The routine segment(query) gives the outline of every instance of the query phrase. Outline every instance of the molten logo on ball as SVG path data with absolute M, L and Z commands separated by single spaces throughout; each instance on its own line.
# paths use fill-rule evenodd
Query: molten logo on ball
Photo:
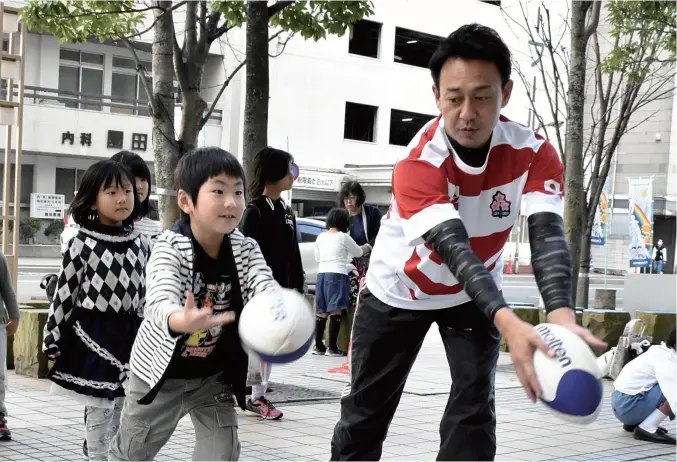
M 539 334 L 543 339 L 550 349 L 553 351 L 560 362 L 562 367 L 566 367 L 571 365 L 571 360 L 567 355 L 566 349 L 563 346 L 562 340 L 555 336 L 551 331 L 546 325 L 539 325 L 536 329 Z

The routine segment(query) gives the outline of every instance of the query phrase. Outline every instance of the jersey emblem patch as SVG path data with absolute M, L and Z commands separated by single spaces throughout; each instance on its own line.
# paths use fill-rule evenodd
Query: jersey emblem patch
M 502 191 L 497 191 L 493 196 L 490 206 L 492 217 L 497 218 L 504 218 L 509 216 L 511 211 L 511 201 L 508 201 L 506 195 L 501 192 Z

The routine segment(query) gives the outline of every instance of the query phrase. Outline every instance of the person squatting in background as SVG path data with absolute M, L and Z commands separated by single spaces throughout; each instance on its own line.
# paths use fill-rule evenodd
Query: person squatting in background
M 667 418 L 674 421 L 677 402 L 677 372 L 676 331 L 674 327 L 666 340 L 659 345 L 654 345 L 624 366 L 614 383 L 614 391 L 611 397 L 612 410 L 617 419 L 623 423 L 623 427 L 626 431 L 633 432 L 635 439 L 660 443 L 675 445 L 676 441 L 660 424 Z
M 17 302 L 6 257 L 0 251 L 0 441 L 11 439 L 11 433 L 7 425 L 6 414 L 7 416 L 7 409 L 5 405 L 5 398 L 7 378 L 7 345 L 8 337 L 16 333 L 19 325 L 20 313 Z
M 281 197 L 282 193 L 291 189 L 294 181 L 292 170 L 293 156 L 283 150 L 267 147 L 259 151 L 253 159 L 253 176 L 250 180 L 250 201 L 244 212 L 239 228 L 243 234 L 256 240 L 267 263 L 271 269 L 275 279 L 282 287 L 296 290 L 302 293 L 305 279 L 298 241 L 295 216 L 292 210 Z M 262 361 L 252 355 L 250 359 L 250 383 L 252 387 L 252 394 L 247 403 L 247 411 L 263 418 L 275 420 L 281 418 L 282 414 L 265 396 L 271 372 L 272 366 Z
M 152 243 L 162 231 L 162 227 L 158 221 L 148 218 L 151 211 L 150 197 L 151 174 L 147 164 L 139 155 L 128 151 L 121 151 L 111 157 L 111 160 L 118 162 L 127 168 L 135 177 L 136 188 L 140 204 L 140 217 L 135 221 L 134 226 L 140 233 L 150 238 Z
M 364 250 L 347 233 L 350 226 L 350 216 L 347 210 L 339 208 L 333 208 L 329 213 L 326 219 L 326 227 L 329 231 L 319 234 L 315 243 L 315 259 L 319 264 L 316 285 L 316 336 L 313 354 L 325 354 L 329 356 L 343 356 L 344 352 L 340 351 L 337 345 L 342 313 L 350 307 L 348 264 L 351 258 L 358 258 L 362 256 Z M 329 319 L 329 344 L 325 346 L 323 340 L 327 318 Z
M 107 460 L 110 439 L 118 427 L 128 374 L 129 357 L 141 320 L 140 314 L 145 300 L 145 266 L 149 256 L 149 240 L 132 226 L 141 211 L 133 174 L 120 164 L 109 159 L 95 163 L 87 170 L 69 212 L 80 227 L 64 256 L 55 294 L 44 330 L 43 350 L 47 357 L 55 362 L 48 375 L 52 383 L 51 393 L 69 394 L 85 405 L 86 420 L 85 433 L 90 460 Z

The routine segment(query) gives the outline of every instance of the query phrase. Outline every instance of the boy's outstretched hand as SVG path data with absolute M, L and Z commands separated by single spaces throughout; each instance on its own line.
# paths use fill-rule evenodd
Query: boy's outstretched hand
M 174 332 L 191 334 L 217 326 L 232 323 L 235 319 L 235 313 L 232 311 L 214 315 L 212 309 L 207 307 L 197 308 L 194 301 L 194 295 L 190 292 L 186 292 L 186 302 L 183 311 L 171 314 L 168 321 L 169 329 Z

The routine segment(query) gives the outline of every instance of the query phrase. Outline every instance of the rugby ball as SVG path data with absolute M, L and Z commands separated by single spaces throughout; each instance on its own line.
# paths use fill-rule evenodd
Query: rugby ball
M 245 349 L 254 353 L 262 360 L 269 363 L 290 363 L 305 355 L 312 343 L 315 327 L 315 317 L 311 306 L 305 297 L 295 290 L 287 289 L 275 289 L 260 292 L 250 299 L 241 313 L 238 327 L 241 340 Z
M 595 355 L 585 341 L 565 327 L 555 324 L 546 323 L 535 326 L 536 331 L 555 354 L 552 358 L 537 349 L 534 354 L 534 369 L 542 391 L 540 399 L 554 414 L 571 423 L 586 424 L 593 422 L 600 412 L 603 394 L 602 373 L 598 367 Z

